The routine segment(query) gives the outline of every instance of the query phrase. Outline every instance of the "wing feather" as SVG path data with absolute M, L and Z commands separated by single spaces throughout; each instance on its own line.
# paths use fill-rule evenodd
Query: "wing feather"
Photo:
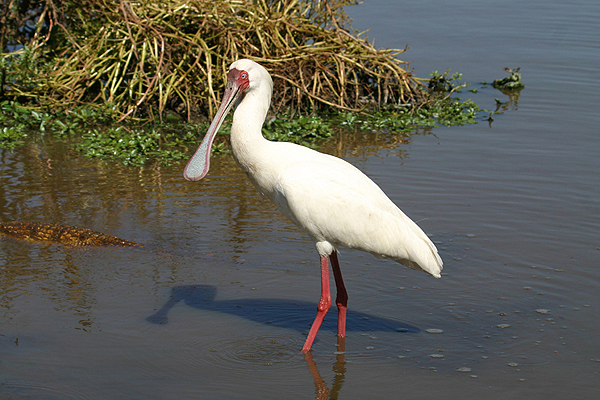
M 355 167 L 341 159 L 317 153 L 321 156 L 311 160 L 292 163 L 278 175 L 272 196 L 274 203 L 297 225 L 304 230 L 317 242 L 326 241 L 337 247 L 348 247 L 368 252 L 378 256 L 391 258 L 410 268 L 424 270 L 439 278 L 442 267 L 442 261 L 434 245 L 421 228 L 403 213 L 372 180 Z

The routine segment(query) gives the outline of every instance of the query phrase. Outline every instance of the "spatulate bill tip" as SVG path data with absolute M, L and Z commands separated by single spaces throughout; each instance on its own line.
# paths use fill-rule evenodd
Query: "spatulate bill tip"
M 186 168 L 184 171 L 183 176 L 186 180 L 191 181 L 198 181 L 205 177 L 206 176 L 208 172 L 208 168 L 205 169 L 200 171 L 200 170 L 192 168 Z
M 195 156 L 189 161 L 184 170 L 183 175 L 184 178 L 189 181 L 198 181 L 205 177 L 208 174 L 210 166 L 208 157 L 201 158 Z
M 184 173 L 183 176 L 186 180 L 194 182 L 202 179 L 202 177 L 198 176 L 191 176 L 187 174 Z

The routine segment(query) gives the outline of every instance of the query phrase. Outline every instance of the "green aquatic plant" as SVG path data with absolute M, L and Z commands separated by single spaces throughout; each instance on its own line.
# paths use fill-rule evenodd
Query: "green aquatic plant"
M 83 135 L 80 142 L 77 146 L 78 150 L 88 157 L 98 157 L 108 159 L 115 159 L 120 161 L 126 165 L 140 165 L 152 158 L 158 158 L 166 162 L 173 160 L 184 158 L 186 156 L 184 152 L 176 148 L 178 141 L 172 142 L 165 146 L 161 142 L 165 136 L 153 129 L 148 130 L 128 129 L 122 126 L 112 129 L 108 129 L 101 131 L 95 129 L 88 132 Z
M 321 140 L 331 137 L 333 133 L 330 122 L 328 122 L 329 118 L 324 115 L 314 114 L 310 116 L 290 117 L 286 115 L 272 119 L 265 124 L 263 128 L 263 134 L 268 140 L 293 142 L 299 144 L 311 147 L 315 147 L 315 143 Z
M 22 126 L 16 125 L 18 126 L 6 127 L 0 127 L 0 148 L 13 149 L 25 143 L 23 139 L 28 135 L 24 131 Z
M 3 111 L 0 115 L 0 148 L 12 149 L 23 144 L 28 135 L 45 135 L 65 139 L 85 156 L 117 160 L 128 165 L 139 165 L 153 161 L 165 164 L 188 157 L 206 131 L 207 125 L 203 123 L 189 123 L 176 118 L 171 122 L 116 122 L 110 111 L 98 107 L 82 106 L 66 111 L 45 111 L 24 107 L 16 103 L 5 102 L 0 104 Z M 398 106 L 361 113 L 341 111 L 314 111 L 308 115 L 271 115 L 263 128 L 263 134 L 268 140 L 287 141 L 318 148 L 321 142 L 333 136 L 336 130 L 351 128 L 356 130 L 381 132 L 403 135 L 422 127 L 433 127 L 439 125 L 459 125 L 475 123 L 479 108 L 473 101 L 464 101 L 440 95 L 430 106 L 414 110 L 409 107 Z M 213 153 L 229 152 L 228 134 L 231 122 L 229 118 L 224 123 L 213 146 Z
M 521 81 L 520 67 L 514 69 L 506 68 L 503 69 L 511 74 L 507 77 L 502 79 L 498 79 L 493 81 L 493 87 L 497 89 L 514 89 L 523 88 L 524 84 Z

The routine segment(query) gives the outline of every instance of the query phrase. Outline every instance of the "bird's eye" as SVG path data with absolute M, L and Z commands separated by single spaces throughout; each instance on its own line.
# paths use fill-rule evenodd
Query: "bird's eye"
M 247 79 L 248 77 L 247 73 L 243 72 L 241 75 L 242 80 L 243 79 Z

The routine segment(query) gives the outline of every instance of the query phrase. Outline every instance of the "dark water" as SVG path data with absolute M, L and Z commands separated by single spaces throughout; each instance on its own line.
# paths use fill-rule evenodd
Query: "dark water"
M 481 398 L 498 399 L 595 398 L 599 390 L 600 343 L 598 339 L 600 234 L 599 84 L 596 76 L 600 61 L 600 5 L 590 0 L 571 3 L 465 1 L 429 2 L 367 1 L 349 10 L 357 29 L 368 29 L 377 46 L 412 48 L 401 56 L 422 76 L 452 68 L 473 83 L 505 77 L 504 67 L 520 67 L 526 88 L 489 124 L 442 128 L 413 136 L 407 144 L 384 135 L 342 136 L 323 150 L 344 157 L 369 174 L 437 243 L 446 266 L 441 281 L 356 251 L 344 251 L 340 258 L 350 298 L 345 354 L 336 354 L 335 311 L 328 316 L 307 361 L 299 352 L 313 317 L 319 294 L 318 258 L 309 240 L 253 190 L 229 156 L 214 159 L 210 176 L 196 185 L 180 178 L 183 166 L 131 168 L 85 159 L 58 143 L 47 147 L 42 138 L 14 152 L 0 151 L 0 219 L 51 222 L 85 227 L 145 244 L 145 249 L 98 248 L 89 250 L 0 239 L 0 398 L 82 399 L 283 398 L 411 398 Z M 463 92 L 484 107 L 495 110 L 495 98 L 508 102 L 508 97 L 488 86 L 477 93 Z

